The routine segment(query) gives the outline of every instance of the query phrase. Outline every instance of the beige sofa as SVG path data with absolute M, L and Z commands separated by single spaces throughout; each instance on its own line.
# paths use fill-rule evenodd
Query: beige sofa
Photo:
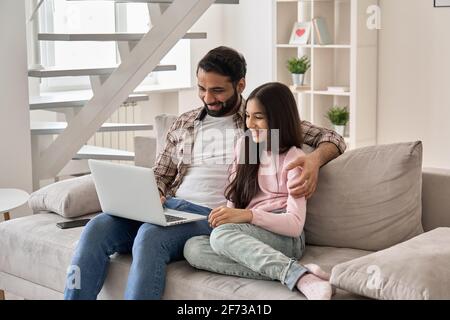
M 69 264 L 82 228 L 62 230 L 56 227 L 56 222 L 69 220 L 52 212 L 42 212 L 34 215 L 0 223 L 0 289 L 27 299 L 59 299 L 63 297 L 66 269 Z M 246 279 L 215 274 L 194 269 L 184 261 L 169 264 L 164 299 L 304 299 L 303 295 L 296 291 L 290 291 L 278 282 Z M 422 173 L 422 221 L 424 232 L 439 227 L 450 227 L 450 170 L 424 169 Z M 317 263 L 329 272 L 336 265 L 372 253 L 372 251 L 336 246 L 308 245 L 302 263 Z M 122 299 L 130 266 L 131 255 L 116 255 L 111 258 L 111 263 L 105 284 L 98 299 Z M 136 138 L 136 160 L 138 165 L 148 166 L 153 160 L 150 149 L 155 147 L 155 140 L 150 138 Z M 364 299 L 364 297 L 339 289 L 333 299 Z

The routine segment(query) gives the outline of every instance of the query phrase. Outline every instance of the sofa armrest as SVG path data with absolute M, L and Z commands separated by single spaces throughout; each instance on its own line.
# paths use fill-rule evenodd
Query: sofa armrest
M 427 231 L 440 227 L 450 227 L 450 170 L 446 169 L 428 168 L 424 168 L 422 174 L 422 221 L 424 230 Z
M 156 155 L 157 143 L 156 138 L 150 137 L 138 136 L 134 138 L 135 161 L 135 165 L 138 166 L 150 168 L 153 167 L 156 159 Z

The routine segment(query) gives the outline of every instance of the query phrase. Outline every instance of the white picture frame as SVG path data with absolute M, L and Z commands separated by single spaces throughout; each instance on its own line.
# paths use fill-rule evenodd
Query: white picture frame
M 289 44 L 296 45 L 301 45 L 308 44 L 310 39 L 311 31 L 311 22 L 296 22 L 294 25 L 292 30 L 290 39 Z

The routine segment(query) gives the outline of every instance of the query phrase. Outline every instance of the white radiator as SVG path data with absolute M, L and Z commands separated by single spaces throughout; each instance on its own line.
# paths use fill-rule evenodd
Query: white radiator
M 93 137 L 89 140 L 87 144 L 102 147 L 123 150 L 134 152 L 134 143 L 135 131 L 123 131 L 121 132 L 105 132 L 95 133 Z M 136 123 L 138 113 L 136 109 L 138 103 L 134 102 L 133 103 L 125 104 L 120 107 L 106 122 L 113 123 Z

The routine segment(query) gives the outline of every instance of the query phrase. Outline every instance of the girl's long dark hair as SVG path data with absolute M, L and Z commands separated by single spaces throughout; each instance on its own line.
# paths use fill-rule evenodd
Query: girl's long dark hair
M 285 153 L 293 146 L 301 148 L 303 141 L 303 137 L 301 129 L 301 123 L 295 99 L 291 91 L 286 85 L 275 82 L 262 85 L 251 92 L 246 102 L 255 99 L 263 106 L 269 128 L 268 133 L 268 138 L 266 143 L 255 143 L 252 138 L 246 135 L 240 147 L 241 158 L 246 160 L 241 162 L 237 159 L 235 175 L 225 190 L 225 195 L 226 199 L 234 203 L 235 208 L 244 209 L 257 194 L 259 190 L 258 179 L 258 173 L 260 165 L 260 155 L 265 147 L 270 147 L 271 129 L 279 129 L 279 154 Z

